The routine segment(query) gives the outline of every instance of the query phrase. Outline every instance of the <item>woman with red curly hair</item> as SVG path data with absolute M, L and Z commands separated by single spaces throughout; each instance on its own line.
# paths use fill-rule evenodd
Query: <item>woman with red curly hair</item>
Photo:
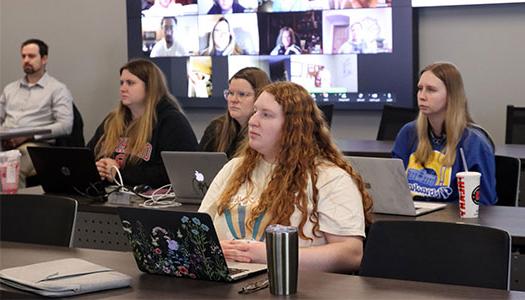
M 301 269 L 317 270 L 333 272 L 347 272 L 359 269 L 363 251 L 363 239 L 365 235 L 365 223 L 371 223 L 372 200 L 365 189 L 363 180 L 348 163 L 332 141 L 327 125 L 314 101 L 304 88 L 291 82 L 277 82 L 263 88 L 254 105 L 254 112 L 249 121 L 248 142 L 241 151 L 241 155 L 231 160 L 217 175 L 203 201 L 199 211 L 211 214 L 226 258 L 244 262 L 266 263 L 265 246 L 263 242 L 265 228 L 271 224 L 293 225 L 298 227 L 300 240 L 299 263 Z

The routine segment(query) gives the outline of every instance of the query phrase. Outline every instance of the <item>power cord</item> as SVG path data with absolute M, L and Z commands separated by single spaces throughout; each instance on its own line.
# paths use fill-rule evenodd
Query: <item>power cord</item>
M 165 185 L 155 190 L 150 194 L 146 194 L 137 192 L 125 186 L 123 180 L 122 176 L 119 169 L 113 165 L 111 169 L 115 169 L 117 176 L 113 176 L 113 181 L 118 185 L 115 189 L 108 194 L 108 195 L 115 192 L 125 193 L 125 194 L 137 196 L 145 200 L 140 206 L 154 208 L 164 208 L 180 206 L 181 204 L 175 200 L 175 191 L 172 192 L 172 188 L 171 184 Z M 163 194 L 159 192 L 167 189 Z

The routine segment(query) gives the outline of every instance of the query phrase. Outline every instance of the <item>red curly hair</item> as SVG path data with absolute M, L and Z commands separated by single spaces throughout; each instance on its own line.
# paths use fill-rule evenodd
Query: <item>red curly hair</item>
M 318 190 L 316 186 L 318 175 L 318 167 L 322 164 L 332 164 L 345 170 L 352 178 L 361 193 L 366 224 L 372 224 L 372 200 L 365 188 L 365 184 L 361 177 L 346 160 L 332 140 L 330 132 L 321 112 L 310 95 L 302 86 L 289 82 L 276 82 L 263 88 L 262 91 L 273 95 L 276 101 L 282 108 L 285 118 L 279 143 L 279 152 L 275 162 L 276 166 L 273 171 L 268 184 L 261 194 L 258 204 L 252 208 L 246 224 L 248 228 L 252 229 L 256 218 L 261 214 L 267 212 L 271 216 L 270 224 L 277 224 L 290 225 L 290 218 L 296 208 L 301 212 L 301 220 L 299 224 L 299 234 L 302 239 L 310 239 L 304 234 L 303 227 L 309 219 L 314 225 L 312 231 L 313 236 L 319 236 L 318 197 Z M 241 184 L 247 183 L 253 187 L 250 177 L 258 162 L 262 159 L 262 155 L 249 147 L 247 142 L 241 152 L 241 163 L 229 179 L 223 192 L 218 199 L 218 213 L 222 214 L 230 205 L 230 200 L 237 192 Z M 308 199 L 307 192 L 308 180 L 311 180 L 313 189 L 312 206 L 312 212 L 308 216 Z

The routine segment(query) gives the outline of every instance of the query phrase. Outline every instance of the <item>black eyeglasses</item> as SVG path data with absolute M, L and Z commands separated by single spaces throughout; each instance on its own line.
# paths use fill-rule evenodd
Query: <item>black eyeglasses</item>
M 229 97 L 233 97 L 237 96 L 241 100 L 251 96 L 255 94 L 250 92 L 246 92 L 238 91 L 240 92 L 231 91 L 228 89 L 227 89 L 223 91 L 223 94 L 225 99 L 228 100 Z

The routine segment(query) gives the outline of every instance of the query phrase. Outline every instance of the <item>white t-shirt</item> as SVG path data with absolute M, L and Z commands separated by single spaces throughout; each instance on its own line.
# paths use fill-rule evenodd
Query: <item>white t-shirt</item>
M 312 234 L 313 223 L 307 220 L 303 230 L 306 236 L 313 238 L 314 241 L 299 239 L 299 247 L 307 247 L 326 244 L 326 240 L 322 232 L 345 236 L 365 236 L 365 225 L 361 194 L 351 177 L 346 171 L 336 166 L 326 164 L 322 164 L 319 168 L 317 183 L 318 195 L 319 199 L 317 208 L 321 233 L 317 233 L 322 237 L 317 237 Z M 264 240 L 264 231 L 270 220 L 269 214 L 263 214 L 257 218 L 252 232 L 246 226 L 246 221 L 249 216 L 250 208 L 258 203 L 260 195 L 269 182 L 271 173 L 274 165 L 261 160 L 251 175 L 251 179 L 254 184 L 251 194 L 248 194 L 248 184 L 243 184 L 235 196 L 231 198 L 232 207 L 225 210 L 221 216 L 217 212 L 217 201 L 233 172 L 240 164 L 243 158 L 234 158 L 226 164 L 213 181 L 200 207 L 198 212 L 206 212 L 212 217 L 219 239 L 243 239 Z M 291 225 L 298 226 L 301 218 L 300 210 L 296 209 L 291 217 Z M 306 191 L 309 199 L 308 213 L 312 212 L 312 188 L 310 180 Z
M 150 57 L 154 57 L 175 56 L 184 56 L 188 55 L 188 51 L 180 44 L 173 40 L 173 44 L 171 48 L 168 48 L 166 42 L 164 38 L 160 40 L 154 45 L 150 54 Z

